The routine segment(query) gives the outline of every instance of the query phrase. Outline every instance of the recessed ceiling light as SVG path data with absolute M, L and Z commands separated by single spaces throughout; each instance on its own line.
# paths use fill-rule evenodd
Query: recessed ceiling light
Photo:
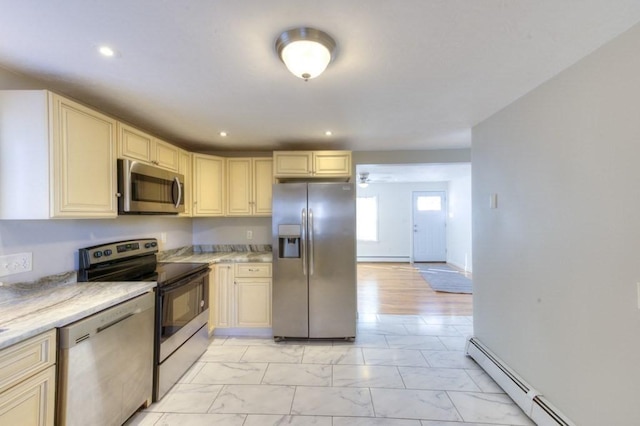
M 99 50 L 100 54 L 107 57 L 111 57 L 115 55 L 115 52 L 111 47 L 107 46 L 100 46 L 98 50 Z
M 332 131 L 328 130 L 326 131 L 325 132 L 325 136 L 331 136 L 333 135 Z
M 228 135 L 227 132 L 223 131 L 222 131 L 218 134 L 222 137 L 226 137 Z

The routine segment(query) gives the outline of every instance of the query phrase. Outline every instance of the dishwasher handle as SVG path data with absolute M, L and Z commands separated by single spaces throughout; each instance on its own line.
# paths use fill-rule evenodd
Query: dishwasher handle
M 104 310 L 75 322 L 59 329 L 59 349 L 69 349 L 114 326 L 136 315 L 155 307 L 155 295 L 152 291 L 145 294 L 134 298 L 112 307 Z
M 95 334 L 97 334 L 121 322 L 140 312 L 132 312 L 117 319 L 103 326 L 97 328 Z

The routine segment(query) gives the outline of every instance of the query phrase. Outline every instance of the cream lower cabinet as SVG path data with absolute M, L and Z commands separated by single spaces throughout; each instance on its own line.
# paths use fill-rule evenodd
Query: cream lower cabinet
M 224 216 L 225 212 L 225 199 L 224 195 L 225 179 L 225 158 L 202 154 L 193 154 L 192 171 L 193 180 L 192 205 L 192 216 L 197 217 L 209 217 Z
M 116 176 L 116 120 L 75 102 L 47 91 L 37 90 L 10 90 L 0 92 L 0 195 L 0 219 L 98 218 L 113 218 L 117 217 Z
M 270 263 L 238 263 L 225 265 L 219 264 L 215 266 L 215 315 L 215 329 L 228 328 L 271 328 L 271 291 L 272 283 Z
M 227 216 L 271 216 L 273 173 L 272 165 L 274 161 L 270 158 L 228 158 L 226 163 L 227 171 Z
M 56 368 L 55 364 L 56 354 L 56 333 L 54 329 L 43 334 L 9 347 L 0 351 L 0 425 L 49 426 L 54 424 L 55 410 Z

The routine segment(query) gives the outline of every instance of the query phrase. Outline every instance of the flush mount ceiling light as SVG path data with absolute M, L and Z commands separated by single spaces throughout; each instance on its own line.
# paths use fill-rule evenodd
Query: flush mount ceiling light
M 334 58 L 334 54 L 336 46 L 334 39 L 325 32 L 313 28 L 305 27 L 301 27 L 288 30 L 282 33 L 277 39 L 275 45 L 276 51 L 280 58 L 294 75 L 307 81 L 320 75 Z

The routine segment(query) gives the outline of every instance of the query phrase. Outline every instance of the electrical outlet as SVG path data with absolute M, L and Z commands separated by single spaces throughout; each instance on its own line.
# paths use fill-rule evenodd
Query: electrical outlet
M 14 254 L 10 255 L 0 256 L 0 276 L 5 276 L 25 272 L 32 271 L 32 253 L 30 252 L 28 253 L 22 253 Z
M 165 232 L 161 232 L 160 235 L 160 242 L 165 243 L 166 243 L 167 239 L 167 233 Z
M 252 240 L 253 238 L 253 232 L 251 230 L 247 230 L 246 236 L 247 240 Z

